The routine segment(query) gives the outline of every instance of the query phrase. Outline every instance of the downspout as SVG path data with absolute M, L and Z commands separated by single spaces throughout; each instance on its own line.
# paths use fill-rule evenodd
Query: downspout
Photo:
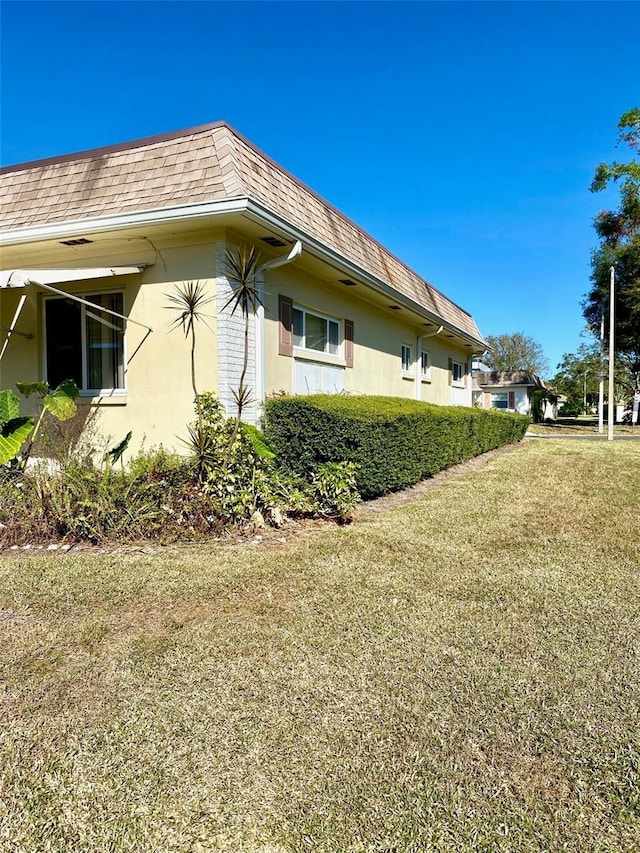
M 255 349 L 256 367 L 255 371 L 256 397 L 257 406 L 262 406 L 266 397 L 265 380 L 265 321 L 264 294 L 265 272 L 290 263 L 302 254 L 303 248 L 302 243 L 298 239 L 289 253 L 270 260 L 258 267 L 256 274 L 259 301 L 256 312 L 255 335 Z
M 415 399 L 421 400 L 421 385 L 422 381 L 421 376 L 421 361 L 422 341 L 426 338 L 434 337 L 440 334 L 443 330 L 445 326 L 441 325 L 436 331 L 422 334 L 417 337 L 417 353 L 418 357 L 417 361 L 418 381 L 416 382 L 415 393 Z
M 471 366 L 470 372 L 471 390 L 471 404 L 473 407 L 473 362 L 476 357 L 482 358 L 489 351 L 485 349 L 481 352 L 473 352 L 470 354 Z M 480 407 L 484 409 L 484 392 L 485 391 L 481 390 L 481 405 Z

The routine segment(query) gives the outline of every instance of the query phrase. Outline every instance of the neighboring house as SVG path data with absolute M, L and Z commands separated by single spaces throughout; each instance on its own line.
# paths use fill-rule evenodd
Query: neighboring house
M 261 249 L 261 265 L 258 283 L 263 304 L 250 322 L 250 360 L 246 383 L 252 387 L 254 403 L 247 411 L 247 420 L 259 421 L 261 404 L 270 393 L 338 392 L 393 395 L 445 404 L 472 405 L 470 361 L 487 347 L 472 317 L 316 194 L 223 122 L 98 149 L 0 169 L 0 322 L 4 340 L 0 364 L 0 388 L 45 377 L 51 385 L 72 377 L 80 387 L 85 413 L 98 406 L 101 432 L 118 438 L 133 429 L 134 444 L 177 446 L 193 413 L 189 342 L 171 324 L 176 312 L 167 310 L 176 287 L 188 281 L 201 281 L 209 298 L 206 322 L 198 325 L 196 354 L 198 390 L 216 390 L 230 415 L 234 413 L 233 396 L 242 369 L 244 333 L 242 317 L 232 313 L 226 251 L 247 243 Z
M 473 404 L 486 409 L 496 409 L 529 415 L 531 410 L 531 393 L 536 389 L 547 390 L 546 386 L 541 378 L 535 374 L 528 371 L 494 371 L 481 369 L 473 372 Z M 544 417 L 555 417 L 555 411 L 545 402 Z

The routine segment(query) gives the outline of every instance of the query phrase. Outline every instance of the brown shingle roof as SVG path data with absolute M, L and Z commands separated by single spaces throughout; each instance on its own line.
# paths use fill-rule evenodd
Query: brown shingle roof
M 302 231 L 476 340 L 483 340 L 471 316 L 410 269 L 369 235 L 224 123 L 211 125 L 95 150 L 0 169 L 1 204 L 0 213 L 4 229 L 9 230 L 36 225 L 53 224 L 99 216 L 131 213 L 236 198 L 248 198 L 276 213 Z
M 474 383 L 481 387 L 486 386 L 490 387 L 525 386 L 546 387 L 542 379 L 535 374 L 529 371 L 479 371 L 474 374 Z

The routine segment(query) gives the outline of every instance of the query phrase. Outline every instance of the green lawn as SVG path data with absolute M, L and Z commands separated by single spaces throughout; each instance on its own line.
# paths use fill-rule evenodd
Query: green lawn
M 338 853 L 508 851 L 633 851 L 640 836 L 640 446 L 634 442 L 528 441 L 475 473 L 446 483 L 411 505 L 362 519 L 349 528 L 329 527 L 271 543 L 157 549 L 152 552 L 0 559 L 0 851 L 75 851 L 231 851 L 334 851 Z

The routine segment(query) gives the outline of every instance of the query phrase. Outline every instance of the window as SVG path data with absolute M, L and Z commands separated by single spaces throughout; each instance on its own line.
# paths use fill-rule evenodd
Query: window
M 99 309 L 104 308 L 123 314 L 123 295 L 119 291 L 82 297 L 96 306 L 95 312 L 89 306 L 64 298 L 48 298 L 44 300 L 46 342 L 45 347 L 46 368 L 45 373 L 50 386 L 55 387 L 65 379 L 72 379 L 83 392 L 98 392 L 124 388 L 124 322 Z
M 430 356 L 428 351 L 421 350 L 420 355 L 420 369 L 421 377 L 424 381 L 430 379 Z
M 508 392 L 496 392 L 490 394 L 491 404 L 491 408 L 508 410 L 509 397 Z
M 331 355 L 338 356 L 340 351 L 340 326 L 338 321 L 312 313 L 303 309 L 294 307 L 292 311 L 293 341 L 293 347 L 310 350 Z
M 464 368 L 463 364 L 453 361 L 451 363 L 451 379 L 453 384 L 462 385 L 464 380 Z
M 411 346 L 403 343 L 401 349 L 402 371 L 407 373 L 411 372 L 412 366 L 412 351 Z

